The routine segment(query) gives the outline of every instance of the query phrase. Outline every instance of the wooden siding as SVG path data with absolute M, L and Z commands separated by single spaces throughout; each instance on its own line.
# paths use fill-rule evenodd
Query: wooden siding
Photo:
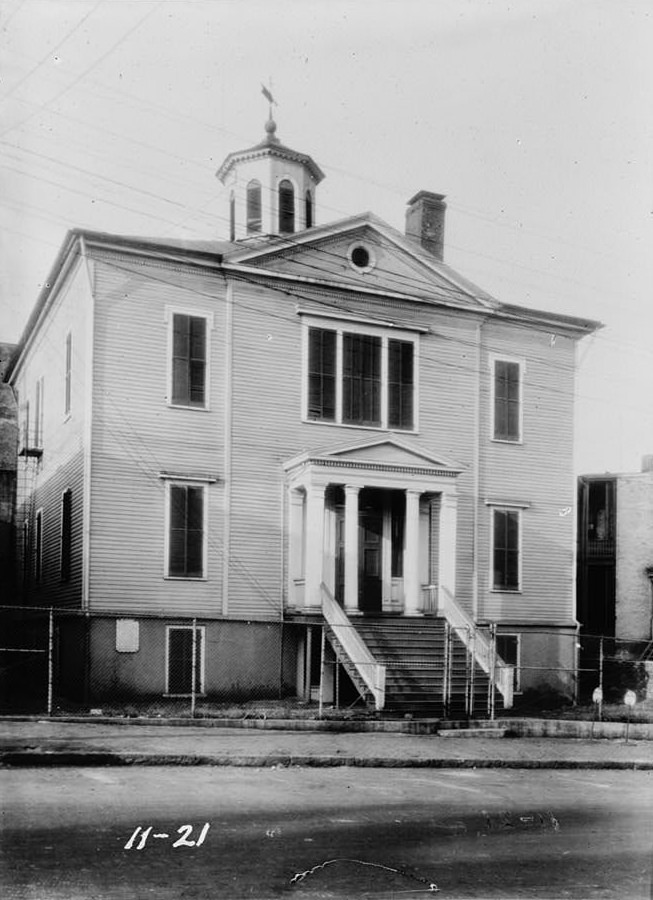
M 318 300 L 302 290 L 302 297 L 290 296 L 261 287 L 237 284 L 234 291 L 233 444 L 231 499 L 231 543 L 235 560 L 229 573 L 229 615 L 267 616 L 280 610 L 285 540 L 283 463 L 303 450 L 340 445 L 393 432 L 302 421 L 301 398 L 302 366 L 301 322 L 295 305 L 319 314 L 326 309 L 332 311 L 346 299 L 349 312 L 361 317 L 378 315 L 381 304 L 371 298 L 353 300 L 335 292 Z M 475 374 L 468 361 L 474 357 L 475 324 L 473 318 L 456 317 L 431 309 L 426 320 L 433 332 L 420 337 L 419 433 L 402 435 L 432 454 L 454 459 L 466 469 L 458 479 L 459 499 L 458 528 L 460 552 L 459 595 L 469 605 L 472 596 L 471 557 L 473 516 L 472 473 L 474 438 Z M 408 303 L 392 303 L 392 309 L 403 321 L 425 322 L 425 310 Z
M 140 264 L 132 260 L 98 256 L 94 263 L 96 296 L 92 474 L 92 528 L 90 602 L 92 609 L 169 614 L 218 616 L 221 612 L 222 546 L 224 480 L 224 413 L 223 380 L 225 291 L 222 276 L 163 264 Z M 165 578 L 165 481 L 159 476 L 162 472 L 217 479 L 207 485 L 208 523 L 206 580 Z M 211 355 L 208 410 L 168 406 L 168 331 L 166 306 L 214 318 L 209 335 Z
M 19 457 L 17 480 L 17 518 L 16 525 L 18 581 L 21 598 L 30 604 L 80 606 L 82 602 L 82 564 L 84 481 L 84 436 L 86 424 L 87 357 L 92 299 L 84 263 L 79 261 L 54 300 L 51 315 L 43 322 L 12 380 L 18 396 L 19 422 L 22 430 L 25 402 L 30 402 L 30 444 L 34 444 L 35 396 L 37 379 L 44 378 L 43 454 L 40 460 L 23 456 Z M 60 577 L 61 525 L 61 495 L 66 488 L 73 491 L 73 505 L 70 579 L 63 582 Z M 42 508 L 43 534 L 42 578 L 38 585 L 35 581 L 34 535 L 36 512 Z M 72 334 L 71 407 L 69 417 L 64 412 L 66 365 L 66 337 Z M 28 521 L 30 537 L 30 560 L 23 559 L 23 524 Z
M 480 539 L 479 593 L 480 597 L 479 618 L 484 621 L 516 623 L 568 624 L 574 620 L 573 555 L 575 536 L 575 486 L 573 474 L 574 341 L 566 337 L 519 326 L 490 323 L 483 327 L 483 353 L 481 371 L 481 466 L 479 515 Z M 492 507 L 485 502 L 502 500 L 525 504 L 522 514 L 522 583 L 520 593 L 492 592 L 490 583 Z M 494 441 L 491 434 L 492 354 L 497 356 L 523 359 L 523 441 L 515 444 Z

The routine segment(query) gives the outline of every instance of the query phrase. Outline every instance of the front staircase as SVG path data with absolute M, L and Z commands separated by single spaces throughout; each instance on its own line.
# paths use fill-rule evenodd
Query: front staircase
M 501 659 L 492 657 L 488 639 L 471 626 L 454 625 L 446 615 L 424 617 L 388 616 L 347 618 L 328 591 L 323 588 L 326 636 L 338 661 L 346 670 L 361 696 L 370 707 L 396 715 L 410 714 L 421 717 L 481 717 L 508 707 L 512 704 L 511 674 Z M 450 616 L 454 600 L 449 599 Z

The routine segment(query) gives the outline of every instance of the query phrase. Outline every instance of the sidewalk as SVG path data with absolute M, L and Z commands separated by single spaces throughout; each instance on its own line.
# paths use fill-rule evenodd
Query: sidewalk
M 163 765 L 247 766 L 252 767 L 291 766 L 427 767 L 438 768 L 488 767 L 549 769 L 560 768 L 653 770 L 653 742 L 642 740 L 532 737 L 505 737 L 505 728 L 481 729 L 464 732 L 449 731 L 438 734 L 413 734 L 385 732 L 363 733 L 336 733 L 301 730 L 285 731 L 252 727 L 210 727 L 194 725 L 146 724 L 42 720 L 0 720 L 0 767 Z

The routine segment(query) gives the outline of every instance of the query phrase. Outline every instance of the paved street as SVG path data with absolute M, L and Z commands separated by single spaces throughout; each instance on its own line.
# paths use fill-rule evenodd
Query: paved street
M 1 896 L 26 900 L 103 900 L 206 898 L 393 898 L 428 896 L 434 883 L 444 898 L 651 898 L 653 776 L 649 772 L 366 769 L 133 767 L 119 768 L 0 770 L 0 795 L 3 801 Z

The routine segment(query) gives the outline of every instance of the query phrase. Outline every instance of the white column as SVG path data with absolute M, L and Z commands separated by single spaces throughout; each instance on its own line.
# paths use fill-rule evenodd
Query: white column
M 457 511 L 457 495 L 448 493 L 441 494 L 440 515 L 439 542 L 439 582 L 438 586 L 439 594 L 442 595 L 443 589 L 447 590 L 451 596 L 455 598 L 456 590 Z
M 359 495 L 360 487 L 345 484 L 345 588 L 344 592 L 345 602 L 345 612 L 354 614 L 358 613 L 359 579 Z
M 419 532 L 419 507 L 420 491 L 406 490 L 406 497 L 404 563 L 404 615 L 416 615 L 421 613 L 420 580 L 419 551 L 420 547 Z
M 296 489 L 289 489 L 289 524 L 288 601 L 291 607 L 303 606 L 302 586 L 304 566 L 303 554 L 304 534 L 304 492 Z
M 305 567 L 305 586 L 304 607 L 312 611 L 317 611 L 321 609 L 322 602 L 321 595 L 321 583 L 323 579 L 325 498 L 325 485 L 311 485 L 307 487 L 305 526 L 306 530 Z

